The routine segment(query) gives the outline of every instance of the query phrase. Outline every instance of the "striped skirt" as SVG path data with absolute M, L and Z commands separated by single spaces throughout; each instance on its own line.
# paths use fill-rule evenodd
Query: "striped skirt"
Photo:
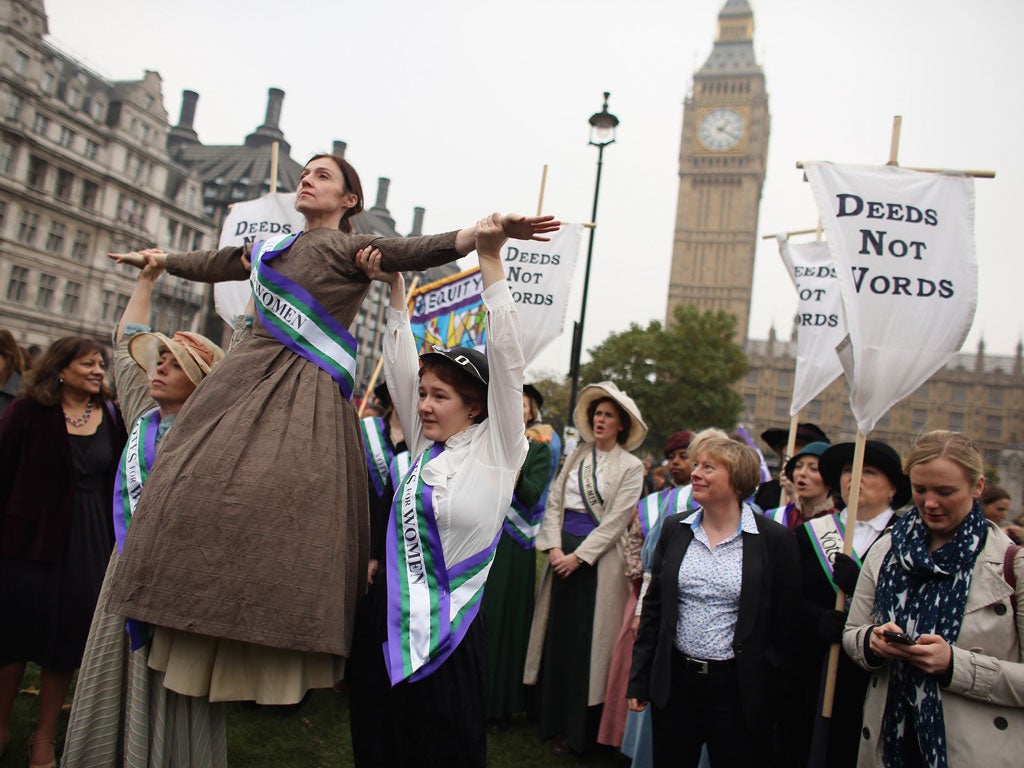
M 130 654 L 123 618 L 106 612 L 107 595 L 118 560 L 116 550 L 111 557 L 93 619 L 76 685 L 61 764 L 62 768 L 143 768 L 154 766 L 190 766 L 194 768 L 218 768 L 227 764 L 224 704 L 211 704 L 206 698 L 183 696 L 166 689 L 162 684 L 163 673 L 148 668 L 148 645 Z

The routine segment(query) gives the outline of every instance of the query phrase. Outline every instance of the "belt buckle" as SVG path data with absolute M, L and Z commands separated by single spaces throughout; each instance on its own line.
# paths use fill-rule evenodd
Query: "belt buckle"
M 693 658 L 691 657 L 686 657 L 687 664 L 694 668 L 697 674 L 706 675 L 708 674 L 709 665 L 707 661 Z

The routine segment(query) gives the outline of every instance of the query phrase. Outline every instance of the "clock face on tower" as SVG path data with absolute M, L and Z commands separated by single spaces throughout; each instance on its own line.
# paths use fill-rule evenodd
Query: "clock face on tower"
M 700 122 L 698 129 L 698 134 L 701 144 L 706 148 L 713 151 L 724 151 L 734 148 L 740 141 L 744 133 L 744 121 L 742 116 L 736 111 L 726 108 L 717 108 L 704 115 Z

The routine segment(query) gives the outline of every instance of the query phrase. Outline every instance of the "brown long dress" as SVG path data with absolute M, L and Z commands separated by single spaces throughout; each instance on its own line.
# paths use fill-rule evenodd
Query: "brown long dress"
M 189 399 L 161 447 L 160 460 L 144 487 L 110 595 L 109 610 L 159 627 L 270 649 L 345 657 L 349 652 L 355 603 L 364 590 L 369 542 L 365 461 L 355 409 L 328 374 L 278 343 L 256 319 L 252 334 L 231 350 Z M 304 234 L 272 263 L 277 271 L 305 287 L 345 328 L 350 326 L 370 284 L 353 260 L 358 249 L 375 240 L 386 271 L 423 269 L 455 260 L 455 233 L 418 238 L 385 239 L 318 228 Z M 190 279 L 211 282 L 247 278 L 239 248 L 168 256 L 167 271 Z

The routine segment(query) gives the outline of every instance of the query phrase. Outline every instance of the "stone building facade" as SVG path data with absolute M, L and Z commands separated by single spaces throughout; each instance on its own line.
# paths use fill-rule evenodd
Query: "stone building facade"
M 155 245 L 174 251 L 209 245 L 214 231 L 203 211 L 200 179 L 170 158 L 166 145 L 167 124 L 159 74 L 147 70 L 139 81 L 113 82 L 101 77 L 46 38 L 47 20 L 41 0 L 3 0 L 0 4 L 0 326 L 10 329 L 22 344 L 44 346 L 63 335 L 80 334 L 106 340 L 124 308 L 134 284 L 135 270 L 110 263 L 105 254 Z M 161 330 L 192 326 L 202 304 L 205 288 L 169 277 L 160 281 L 154 299 L 154 325 Z
M 203 145 L 193 126 L 199 93 L 184 91 L 177 125 L 170 125 L 159 73 L 147 70 L 139 81 L 114 82 L 102 77 L 47 37 L 47 18 L 42 0 L 0 0 L 0 328 L 11 330 L 22 345 L 44 347 L 61 336 L 82 334 L 107 342 L 134 289 L 136 270 L 111 263 L 105 254 L 156 246 L 171 253 L 216 247 L 223 218 L 231 203 L 257 198 L 270 190 L 271 145 L 278 142 L 277 192 L 294 192 L 303 164 L 291 157 L 291 148 L 279 126 L 285 92 L 270 87 L 264 121 L 238 145 Z M 166 332 L 186 328 L 226 341 L 229 330 L 214 312 L 211 289 L 166 274 L 156 284 L 151 321 L 155 329 Z M 388 293 L 376 282 L 351 329 L 360 342 L 356 376 L 356 392 L 368 382 L 379 355 Z M 375 202 L 352 221 L 356 232 L 401 238 L 386 204 L 390 180 L 379 178 Z M 453 264 L 419 276 L 423 284 L 453 273 L 458 269 Z M 412 235 L 421 234 L 424 208 L 415 208 Z M 331 151 L 344 155 L 345 143 L 334 140 Z

